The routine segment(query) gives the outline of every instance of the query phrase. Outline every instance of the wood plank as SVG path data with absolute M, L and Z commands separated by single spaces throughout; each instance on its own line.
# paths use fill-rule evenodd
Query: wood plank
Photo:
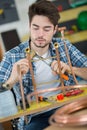
M 60 12 L 60 18 L 61 16 L 59 23 L 67 21 L 74 19 L 77 19 L 78 15 L 81 11 L 86 11 L 87 9 L 87 5 L 86 5 L 84 6 L 83 6 L 71 9 L 65 10 L 67 11 Z
M 70 35 L 66 35 L 65 38 L 69 40 L 70 40 L 70 41 L 73 45 L 74 43 L 87 40 L 87 30 L 85 31 L 83 31 L 75 33 Z
M 51 107 L 51 109 L 55 108 L 59 108 L 58 107 L 71 102 L 74 101 L 81 99 L 79 98 L 83 98 L 87 97 L 87 88 L 84 88 L 85 92 L 84 90 L 84 93 L 81 94 L 76 96 L 72 96 L 68 98 L 69 97 L 65 97 L 63 101 L 59 101 L 52 104 L 53 103 L 49 103 L 43 102 L 36 104 L 38 103 L 33 103 L 35 104 L 30 106 L 32 107 L 25 109 L 27 110 L 19 110 L 17 113 L 17 114 L 3 118 L 0 117 L 0 123 L 1 123 L 14 119 L 18 118 L 22 116 L 25 116 L 30 114 L 39 113 L 43 113 L 45 111 L 49 110 Z

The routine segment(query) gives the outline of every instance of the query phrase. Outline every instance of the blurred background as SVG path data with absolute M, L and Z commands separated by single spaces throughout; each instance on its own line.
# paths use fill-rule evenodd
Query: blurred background
M 0 61 L 5 52 L 19 44 L 21 42 L 25 41 L 29 39 L 29 31 L 28 14 L 28 8 L 32 3 L 36 1 L 36 0 L 0 0 Z M 57 6 L 58 10 L 60 13 L 61 18 L 59 22 L 59 27 L 66 26 L 65 37 L 69 39 L 73 45 L 74 44 L 82 53 L 87 54 L 87 33 L 87 0 L 49 0 L 51 1 Z M 59 32 L 56 36 L 60 37 L 60 36 Z M 38 1 L 40 0 L 37 0 Z
M 29 35 L 28 10 L 29 5 L 36 1 L 36 0 L 0 0 L 0 62 L 5 52 L 16 46 L 21 42 L 25 41 L 29 39 Z M 66 26 L 65 37 L 70 40 L 72 44 L 76 46 L 80 51 L 86 55 L 87 55 L 87 0 L 49 0 L 51 1 L 57 6 L 58 10 L 60 13 L 61 18 L 58 25 L 59 27 Z M 8 130 L 13 130 L 12 126 L 10 122 L 5 122 L 7 123 L 3 123 L 3 129 L 1 125 L 0 126 L 0 130 L 7 130 L 8 127 Z M 58 33 L 57 32 L 56 37 L 60 37 L 60 34 Z M 38 1 L 40 0 L 37 0 Z

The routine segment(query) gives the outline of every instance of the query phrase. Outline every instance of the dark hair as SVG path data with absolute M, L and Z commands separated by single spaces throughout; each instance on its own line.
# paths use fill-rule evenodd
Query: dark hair
M 36 15 L 42 15 L 48 17 L 48 18 L 50 21 L 54 26 L 58 24 L 58 20 L 60 19 L 60 15 L 59 15 L 57 7 L 51 2 L 46 0 L 42 0 L 38 1 L 32 4 L 29 8 L 29 12 L 28 12 L 30 24 L 32 20 L 32 18 Z

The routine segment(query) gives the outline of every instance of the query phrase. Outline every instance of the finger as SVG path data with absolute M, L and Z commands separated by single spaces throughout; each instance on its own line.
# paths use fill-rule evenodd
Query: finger
M 20 65 L 21 72 L 23 73 L 27 73 L 29 69 L 29 67 L 25 65 Z
M 28 60 L 26 59 L 22 59 L 17 62 L 15 63 L 20 65 L 21 64 L 25 64 L 26 65 L 27 64 L 28 66 Z
M 54 66 L 53 70 L 57 72 L 58 66 L 57 62 Z
M 57 74 L 59 74 L 59 68 L 57 68 Z
M 58 61 L 54 60 L 51 65 L 51 68 L 54 68 L 54 66 L 57 62 Z
M 54 71 L 52 71 L 52 74 L 55 76 L 58 74 Z
M 67 64 L 61 61 L 60 64 L 61 62 L 61 72 L 64 74 L 66 71 L 68 67 Z
M 58 66 L 57 60 L 56 62 L 55 60 L 52 64 L 51 69 L 52 67 L 52 70 L 57 72 Z
M 66 72 L 66 68 L 63 67 L 61 71 L 63 74 Z
M 19 65 L 23 65 L 28 66 L 30 65 L 26 62 L 20 62 L 16 64 Z

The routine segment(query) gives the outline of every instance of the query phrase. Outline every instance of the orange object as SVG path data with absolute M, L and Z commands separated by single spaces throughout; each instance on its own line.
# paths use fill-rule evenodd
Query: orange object
M 62 78 L 65 80 L 69 80 L 69 77 L 67 75 L 63 74 L 62 73 Z
M 50 103 L 55 103 L 55 100 L 45 97 L 41 96 L 40 97 L 39 95 L 38 100 L 42 102 L 43 101 Z
M 41 96 L 38 97 L 39 101 L 43 101 L 43 97 Z
M 57 95 L 57 100 L 63 100 L 64 99 L 64 95 L 62 93 Z
M 63 11 L 63 9 L 62 5 L 60 5 L 57 7 L 59 12 Z

